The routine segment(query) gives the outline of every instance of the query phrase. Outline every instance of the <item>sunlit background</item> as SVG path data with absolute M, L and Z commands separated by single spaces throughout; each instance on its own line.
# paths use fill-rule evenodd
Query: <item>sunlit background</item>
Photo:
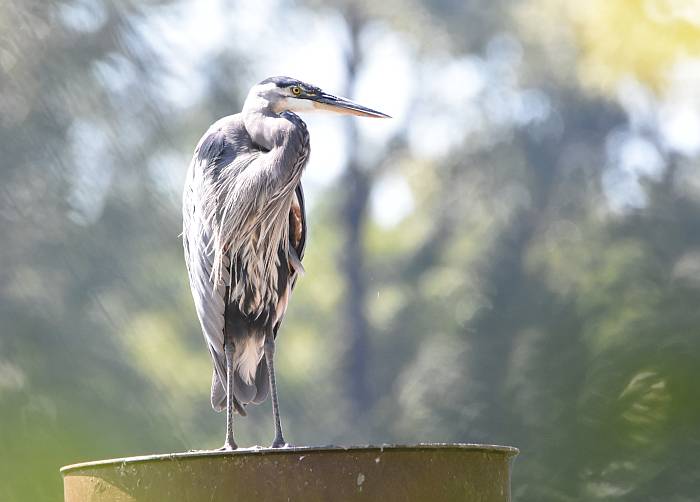
M 238 111 L 250 86 L 271 75 L 290 75 L 393 115 L 390 122 L 309 115 L 313 154 L 305 175 L 310 227 L 304 277 L 297 287 L 278 344 L 280 400 L 288 441 L 300 445 L 444 441 L 508 444 L 521 448 L 512 484 L 517 501 L 687 501 L 698 499 L 700 430 L 700 25 L 700 4 L 693 0 L 546 0 L 330 2 L 195 0 L 5 0 L 0 11 L 0 502 L 60 500 L 60 465 L 101 458 L 218 447 L 223 442 L 224 418 L 209 409 L 210 363 L 187 285 L 180 238 L 180 194 L 186 168 L 197 139 L 215 119 Z M 274 433 L 268 402 L 237 423 L 240 445 L 269 444 Z

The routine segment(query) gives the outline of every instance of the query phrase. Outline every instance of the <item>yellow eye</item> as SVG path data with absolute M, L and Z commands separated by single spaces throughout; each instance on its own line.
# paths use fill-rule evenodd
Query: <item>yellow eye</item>
M 301 94 L 302 90 L 297 86 L 295 86 L 291 88 L 293 95 L 298 96 Z

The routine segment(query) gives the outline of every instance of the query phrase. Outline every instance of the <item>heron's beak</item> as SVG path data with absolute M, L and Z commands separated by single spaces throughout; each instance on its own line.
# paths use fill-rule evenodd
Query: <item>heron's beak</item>
M 314 109 L 325 110 L 336 113 L 367 117 L 380 118 L 391 118 L 390 116 L 372 109 L 363 106 L 344 98 L 338 97 L 325 93 L 320 94 L 307 97 L 313 102 Z

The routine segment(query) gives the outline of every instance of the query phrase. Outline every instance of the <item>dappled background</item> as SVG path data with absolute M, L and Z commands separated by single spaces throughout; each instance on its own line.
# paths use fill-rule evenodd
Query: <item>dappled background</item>
M 196 319 L 187 283 L 180 241 L 180 192 L 192 148 L 211 121 L 239 110 L 249 86 L 271 75 L 287 74 L 393 115 L 389 122 L 320 116 L 308 117 L 313 153 L 305 177 L 310 227 L 305 276 L 298 285 L 278 345 L 281 408 L 288 440 L 299 445 L 443 441 L 505 443 L 521 448 L 512 484 L 518 501 L 694 501 L 700 488 L 697 454 L 700 443 L 700 49 L 700 6 L 693 0 L 587 0 L 319 2 L 199 0 L 5 0 L 0 13 L 0 501 L 59 500 L 61 493 L 60 465 L 90 459 L 221 446 L 225 419 L 209 409 L 210 361 Z M 268 403 L 237 424 L 240 445 L 270 444 L 273 430 Z

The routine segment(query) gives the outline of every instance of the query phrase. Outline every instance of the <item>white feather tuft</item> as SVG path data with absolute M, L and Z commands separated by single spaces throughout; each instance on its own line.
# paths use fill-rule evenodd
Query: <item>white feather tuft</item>
M 264 342 L 264 337 L 259 338 L 253 337 L 249 337 L 236 345 L 234 356 L 234 361 L 236 361 L 236 369 L 244 383 L 249 385 L 254 382 L 257 367 L 263 356 L 264 352 L 263 348 Z

